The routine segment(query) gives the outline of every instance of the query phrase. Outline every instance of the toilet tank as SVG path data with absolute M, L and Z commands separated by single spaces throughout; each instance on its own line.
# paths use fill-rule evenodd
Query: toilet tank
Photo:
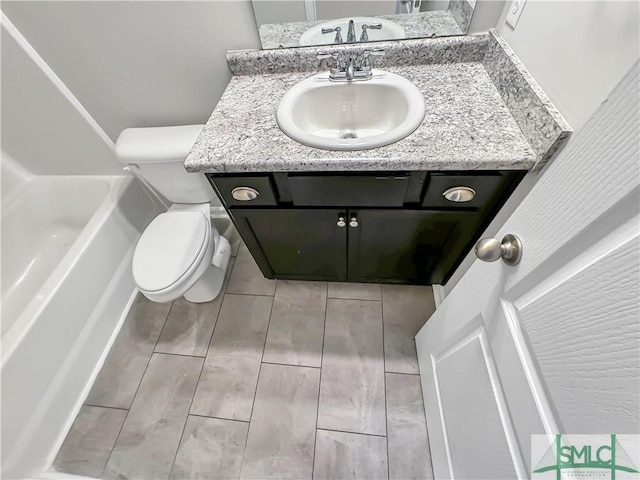
M 183 163 L 185 159 L 203 128 L 203 124 L 182 126 L 143 128 L 130 128 L 122 131 L 116 143 L 116 154 L 119 161 L 129 166 L 134 172 L 142 177 L 163 196 L 172 203 L 204 203 L 209 202 L 219 206 L 216 195 L 203 173 L 190 173 L 185 170 Z

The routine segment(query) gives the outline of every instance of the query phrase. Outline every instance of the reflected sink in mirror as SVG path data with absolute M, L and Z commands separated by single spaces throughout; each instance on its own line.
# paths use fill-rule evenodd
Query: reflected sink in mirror
M 285 134 L 294 140 L 308 146 L 330 150 L 359 150 L 375 148 L 393 143 L 404 138 L 416 130 L 424 120 L 425 112 L 425 103 L 423 95 L 415 85 L 404 77 L 386 71 L 374 69 L 372 79 L 357 81 L 330 81 L 328 72 L 317 74 L 302 81 L 292 87 L 283 97 L 278 107 L 276 115 L 278 125 Z
M 352 43 L 348 41 L 349 23 L 352 19 L 354 22 L 354 40 L 351 42 L 374 41 L 380 41 L 405 38 L 405 32 L 404 28 L 393 21 L 381 18 L 371 17 L 347 17 L 330 21 L 315 25 L 307 30 L 300 36 L 299 43 L 300 46 L 324 45 L 328 43 Z M 340 32 L 341 41 L 336 41 L 336 31 L 324 33 L 321 30 L 328 29 L 334 30 L 340 27 Z M 362 38 L 363 32 L 363 25 L 374 27 L 366 29 L 366 39 Z

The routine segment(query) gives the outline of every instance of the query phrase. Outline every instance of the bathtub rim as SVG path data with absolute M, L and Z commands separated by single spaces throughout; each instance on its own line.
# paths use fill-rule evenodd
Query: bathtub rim
M 103 181 L 108 184 L 108 190 L 96 209 L 69 249 L 46 279 L 42 286 L 4 334 L 0 340 L 1 349 L 0 370 L 4 367 L 48 304 L 59 287 L 63 283 L 97 234 L 102 226 L 108 219 L 112 211 L 118 207 L 118 201 L 129 185 L 136 180 L 130 175 L 34 175 L 25 185 L 25 190 L 40 182 L 75 179 L 80 181 L 89 179 Z M 20 197 L 21 192 L 7 200 L 9 210 Z

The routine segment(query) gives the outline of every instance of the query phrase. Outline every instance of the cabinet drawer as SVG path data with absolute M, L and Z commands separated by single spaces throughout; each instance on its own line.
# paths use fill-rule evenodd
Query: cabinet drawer
M 499 172 L 491 172 L 493 173 L 468 175 L 460 174 L 444 174 L 434 173 L 429 176 L 427 189 L 421 206 L 431 208 L 445 208 L 449 207 L 470 208 L 483 208 L 493 203 L 496 197 L 500 195 L 509 182 L 509 179 Z M 458 187 L 463 189 L 451 192 L 453 197 L 466 195 L 473 198 L 466 201 L 458 201 L 450 200 L 445 197 L 446 192 Z
M 277 200 L 274 188 L 269 177 L 264 175 L 259 176 L 218 177 L 211 177 L 211 180 L 226 204 L 229 206 L 245 206 L 249 207 L 258 206 L 273 206 L 277 205 Z M 245 189 L 244 192 L 240 191 L 235 192 L 237 197 L 242 198 L 239 194 L 245 193 L 244 200 L 240 199 L 234 198 L 234 189 Z M 254 194 L 258 194 L 254 198 L 250 199 Z M 246 192 L 252 192 L 247 196 Z
M 289 182 L 292 201 L 295 206 L 338 206 L 361 207 L 371 206 L 386 207 L 399 207 L 403 205 L 409 184 L 409 175 L 402 174 L 394 175 L 350 175 L 344 174 L 315 176 L 303 175 L 289 175 Z

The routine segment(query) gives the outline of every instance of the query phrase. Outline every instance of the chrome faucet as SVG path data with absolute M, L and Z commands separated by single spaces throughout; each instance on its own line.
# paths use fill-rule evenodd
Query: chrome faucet
M 348 30 L 347 39 L 347 43 L 355 43 L 356 41 L 355 24 L 354 20 L 349 20 Z
M 345 79 L 348 81 L 352 81 L 354 78 L 355 70 L 354 61 L 351 57 L 347 60 L 346 64 L 345 75 Z
M 368 36 L 367 29 L 374 29 L 378 30 L 382 29 L 382 24 L 380 23 L 378 24 L 363 24 L 362 27 L 362 31 L 359 42 L 366 42 L 369 40 Z
M 338 44 L 343 43 L 343 39 L 341 33 L 341 27 L 337 26 L 339 27 L 331 28 L 322 28 L 320 33 L 325 34 L 330 33 L 335 31 L 336 33 L 334 40 L 334 43 Z
M 356 54 L 342 54 L 338 52 L 330 53 L 322 53 L 317 56 L 318 59 L 332 59 L 334 63 L 329 72 L 329 79 L 332 81 L 350 81 L 368 80 L 372 78 L 372 73 L 371 56 L 380 56 L 384 55 L 384 50 L 380 49 L 368 49 Z

